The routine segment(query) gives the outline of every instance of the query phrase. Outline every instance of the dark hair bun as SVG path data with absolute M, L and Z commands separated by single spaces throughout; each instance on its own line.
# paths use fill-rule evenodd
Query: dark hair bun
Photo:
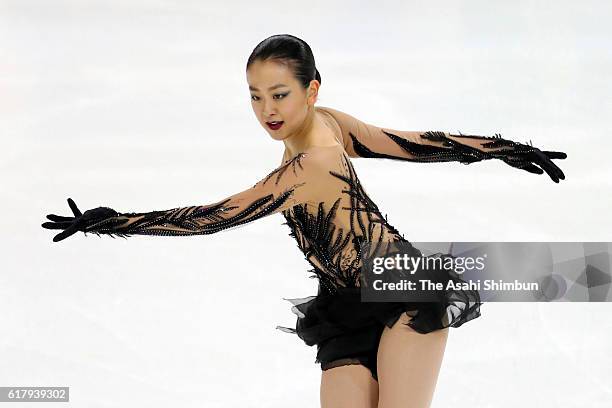
M 259 61 L 273 60 L 286 61 L 291 68 L 295 76 L 305 89 L 314 78 L 321 83 L 321 77 L 315 64 L 315 60 L 310 46 L 300 38 L 287 34 L 280 34 L 271 36 L 263 40 L 256 46 L 249 57 L 246 67 L 247 71 L 252 62 Z

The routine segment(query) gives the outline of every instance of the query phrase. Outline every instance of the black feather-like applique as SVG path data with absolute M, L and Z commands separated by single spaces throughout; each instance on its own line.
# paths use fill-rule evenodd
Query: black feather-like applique
M 239 206 L 228 204 L 229 198 L 213 205 L 184 207 L 161 211 L 154 211 L 143 213 L 119 213 L 115 216 L 93 221 L 86 226 L 83 232 L 88 233 L 103 234 L 111 236 L 129 237 L 135 234 L 145 235 L 176 236 L 198 235 L 211 234 L 227 229 L 233 228 L 257 220 L 274 212 L 284 205 L 293 194 L 295 190 L 306 183 L 301 182 L 287 188 L 275 198 L 271 193 L 256 199 L 240 211 L 228 217 L 228 211 L 235 210 Z M 275 184 L 279 183 L 281 177 L 290 166 L 295 174 L 298 168 L 303 169 L 301 161 L 305 154 L 301 153 L 266 176 L 262 181 L 262 186 L 276 174 Z
M 427 131 L 419 136 L 423 139 L 441 143 L 440 146 L 418 143 L 406 139 L 385 130 L 380 130 L 411 157 L 402 157 L 374 151 L 360 141 L 353 133 L 348 132 L 353 144 L 353 149 L 358 156 L 366 158 L 382 158 L 405 161 L 420 162 L 448 162 L 455 161 L 467 164 L 490 159 L 500 159 L 519 168 L 530 165 L 524 155 L 535 150 L 532 144 L 524 144 L 504 139 L 498 133 L 491 137 L 486 136 L 464 135 L 459 131 L 459 135 L 449 134 L 454 138 L 468 138 L 483 141 L 480 145 L 484 149 L 490 149 L 505 148 L 489 151 L 480 149 L 461 143 L 448 137 L 443 131 Z
M 360 182 L 350 161 L 343 154 L 342 158 L 347 175 L 329 170 L 329 174 L 342 181 L 346 185 L 342 191 L 348 198 L 350 205 L 346 207 L 340 207 L 341 198 L 337 199 L 326 212 L 324 203 L 319 203 L 315 209 L 307 204 L 299 204 L 283 212 L 287 225 L 291 230 L 289 235 L 295 239 L 299 248 L 304 254 L 306 259 L 314 268 L 308 271 L 313 273 L 312 278 L 318 278 L 322 289 L 330 293 L 335 293 L 337 287 L 359 287 L 362 263 L 361 244 L 365 242 L 376 242 L 379 246 L 384 240 L 397 241 L 405 241 L 403 237 L 387 220 L 380 212 L 377 206 L 367 195 Z M 350 226 L 347 230 L 337 227 L 334 222 L 338 209 L 350 211 Z

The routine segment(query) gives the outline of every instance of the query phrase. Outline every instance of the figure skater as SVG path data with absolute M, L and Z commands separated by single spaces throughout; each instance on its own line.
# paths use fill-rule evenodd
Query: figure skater
M 506 140 L 497 134 L 490 137 L 448 133 L 439 131 L 401 131 L 367 124 L 341 111 L 315 105 L 321 81 L 310 46 L 295 36 L 285 34 L 267 37 L 255 47 L 246 64 L 246 75 L 255 117 L 272 138 L 285 144 L 281 163 L 250 187 L 215 203 L 140 213 L 121 213 L 107 207 L 97 207 L 82 213 L 72 199 L 67 200 L 73 216 L 46 215 L 50 221 L 42 224 L 43 228 L 63 230 L 52 239 L 56 243 L 78 232 L 127 237 L 134 235 L 180 236 L 211 234 L 243 225 L 275 213 L 282 213 L 293 237 L 313 269 L 308 270 L 318 279 L 318 295 L 300 299 L 287 299 L 293 303 L 292 311 L 298 315 L 295 328 L 277 326 L 280 330 L 298 335 L 308 346 L 317 345 L 316 363 L 321 363 L 320 401 L 322 407 L 374 407 L 385 408 L 428 407 L 432 399 L 450 327 L 457 327 L 480 316 L 479 292 L 467 290 L 447 291 L 439 302 L 360 302 L 362 256 L 359 246 L 365 242 L 408 242 L 387 220 L 366 193 L 351 163 L 351 158 L 377 158 L 426 163 L 457 161 L 466 164 L 497 158 L 512 167 L 536 174 L 546 173 L 556 183 L 565 178 L 563 173 L 550 159 L 566 159 L 566 153 L 541 150 L 531 145 Z M 461 280 L 455 275 L 449 274 L 445 280 Z

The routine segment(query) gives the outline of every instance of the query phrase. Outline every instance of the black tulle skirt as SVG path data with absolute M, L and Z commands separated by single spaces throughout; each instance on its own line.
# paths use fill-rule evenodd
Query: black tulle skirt
M 315 363 L 320 363 L 323 370 L 346 364 L 361 364 L 370 369 L 373 377 L 377 380 L 376 359 L 379 341 L 385 326 L 391 329 L 404 312 L 411 317 L 406 324 L 419 333 L 426 333 L 449 327 L 457 327 L 480 316 L 480 298 L 477 290 L 456 290 L 440 292 L 436 301 L 420 302 L 361 302 L 361 288 L 337 288 L 337 293 L 332 294 L 324 292 L 320 286 L 318 295 L 304 298 L 285 299 L 293 304 L 292 311 L 298 316 L 295 328 L 276 326 L 280 330 L 295 334 L 309 346 L 317 345 L 317 353 Z M 438 281 L 460 280 L 459 276 L 446 274 Z

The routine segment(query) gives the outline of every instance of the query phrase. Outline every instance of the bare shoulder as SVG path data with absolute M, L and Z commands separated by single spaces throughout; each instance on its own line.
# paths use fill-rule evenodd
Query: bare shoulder
M 347 119 L 353 118 L 345 113 L 335 109 L 329 107 L 317 106 L 315 108 L 317 112 L 321 113 L 323 118 L 332 130 L 337 141 L 343 145 L 346 150 L 347 139 L 345 126 L 346 128 Z
M 317 111 L 322 113 L 333 121 L 337 127 L 343 135 L 345 140 L 348 132 L 349 131 L 356 131 L 357 127 L 363 122 L 352 115 L 334 108 L 326 107 L 317 107 Z
M 317 106 L 316 109 L 317 111 L 322 112 L 333 118 L 340 125 L 348 119 L 355 119 L 353 116 L 346 113 L 337 109 L 328 107 L 321 106 Z
M 328 107 L 322 106 L 317 106 L 316 105 L 315 110 L 324 112 L 329 114 L 333 116 L 335 113 L 339 112 L 341 112 L 336 109 Z
M 340 117 L 341 117 L 343 113 L 335 109 L 328 107 L 320 106 L 316 106 L 315 111 L 323 114 L 323 116 L 327 121 L 331 120 L 339 129 L 340 126 Z

